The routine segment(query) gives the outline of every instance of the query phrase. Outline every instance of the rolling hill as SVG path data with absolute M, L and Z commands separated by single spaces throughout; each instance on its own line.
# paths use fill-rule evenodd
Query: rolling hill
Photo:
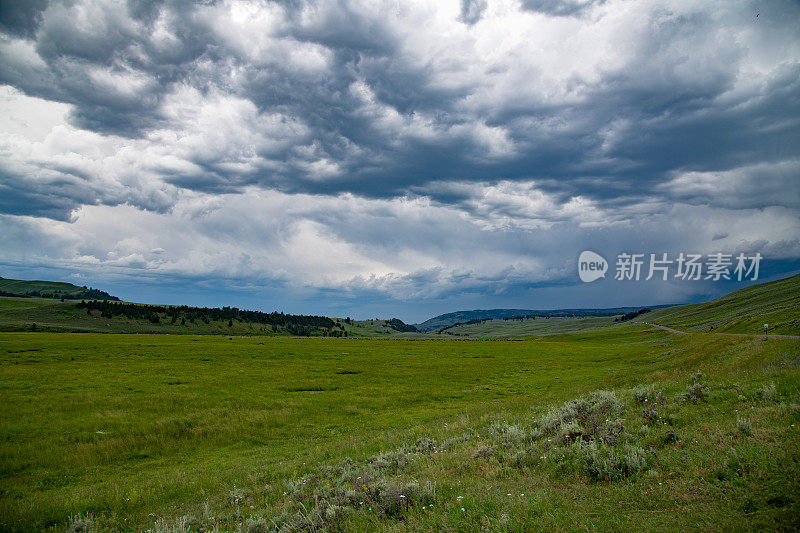
M 592 308 L 574 309 L 541 310 L 525 309 L 499 309 L 460 311 L 439 315 L 414 326 L 421 332 L 437 331 L 456 324 L 464 324 L 470 322 L 489 320 L 499 320 L 534 316 L 541 317 L 605 317 L 619 315 L 640 309 L 640 307 L 620 307 L 616 308 L 602 308 L 596 309 Z
M 764 332 L 764 323 L 769 324 L 769 333 L 795 335 L 800 334 L 800 274 L 791 277 L 770 282 L 750 286 L 708 302 L 662 308 L 633 319 L 633 323 L 649 322 L 688 332 L 709 332 L 760 334 Z
M 8 279 L 0 277 L 0 295 L 5 296 L 31 297 L 52 298 L 71 300 L 120 300 L 113 296 L 104 291 L 85 286 L 77 286 L 71 283 L 36 280 L 30 281 L 24 280 Z

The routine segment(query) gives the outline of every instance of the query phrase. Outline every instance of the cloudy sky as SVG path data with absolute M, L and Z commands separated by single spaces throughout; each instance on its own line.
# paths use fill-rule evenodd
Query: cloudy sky
M 762 253 L 760 280 L 781 277 L 800 270 L 800 3 L 795 1 L 551 0 L 190 2 L 186 1 L 2 0 L 0 10 L 0 276 L 56 279 L 97 286 L 131 301 L 220 305 L 364 318 L 397 316 L 410 322 L 457 309 L 599 307 L 696 301 L 746 285 L 744 281 L 682 280 L 625 282 L 613 280 L 614 262 L 619 253 Z M 602 254 L 612 265 L 606 278 L 584 285 L 577 276 L 577 256 L 586 248 Z

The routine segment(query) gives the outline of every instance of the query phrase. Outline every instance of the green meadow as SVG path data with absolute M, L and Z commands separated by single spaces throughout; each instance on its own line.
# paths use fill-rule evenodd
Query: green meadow
M 496 338 L 550 335 L 576 332 L 615 326 L 614 317 L 537 317 L 531 318 L 511 319 L 507 320 L 499 319 L 488 320 L 473 324 L 462 324 L 451 327 L 440 333 L 443 336 L 485 337 Z
M 769 324 L 769 333 L 792 335 L 800 335 L 800 274 L 791 277 L 747 287 L 709 302 L 658 309 L 634 319 L 635 322 L 652 322 L 683 331 L 711 331 L 732 333 L 759 334 L 764 332 L 764 324 Z
M 796 529 L 800 524 L 800 381 L 796 367 L 800 342 L 789 339 L 762 339 L 703 334 L 677 335 L 636 324 L 610 329 L 525 339 L 361 339 L 42 333 L 0 333 L 0 429 L 3 441 L 0 464 L 0 529 L 8 531 L 186 531 L 416 530 L 643 529 Z

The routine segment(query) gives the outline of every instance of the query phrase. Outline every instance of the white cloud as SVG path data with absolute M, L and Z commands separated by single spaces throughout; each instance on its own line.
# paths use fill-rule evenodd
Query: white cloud
M 798 260 L 798 149 L 792 145 L 800 124 L 792 112 L 799 92 L 800 44 L 793 23 L 799 10 L 794 2 L 770 4 L 756 22 L 749 5 L 726 2 L 519 1 L 253 3 L 230 0 L 212 4 L 119 7 L 113 2 L 52 2 L 37 31 L 0 36 L 0 124 L 0 207 L 4 261 L 169 276 L 213 276 L 279 280 L 295 287 L 379 292 L 398 298 L 429 298 L 462 290 L 497 294 L 520 284 L 566 281 L 574 255 L 589 244 L 611 251 L 644 246 L 659 251 L 759 250 L 775 259 Z

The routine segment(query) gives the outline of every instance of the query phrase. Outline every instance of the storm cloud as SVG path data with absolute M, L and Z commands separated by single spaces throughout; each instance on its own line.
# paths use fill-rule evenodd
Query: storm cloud
M 391 301 L 446 298 L 468 291 L 491 297 L 542 284 L 574 283 L 573 260 L 589 244 L 615 252 L 631 245 L 654 252 L 693 248 L 699 252 L 756 250 L 788 263 L 799 260 L 800 156 L 800 6 L 795 2 L 560 1 L 306 2 L 130 1 L 3 2 L 0 14 L 0 221 L 5 231 L 1 260 L 17 269 L 49 262 L 67 271 L 142 273 L 287 283 L 302 290 L 371 291 Z M 193 239 L 160 235 L 160 227 Z

